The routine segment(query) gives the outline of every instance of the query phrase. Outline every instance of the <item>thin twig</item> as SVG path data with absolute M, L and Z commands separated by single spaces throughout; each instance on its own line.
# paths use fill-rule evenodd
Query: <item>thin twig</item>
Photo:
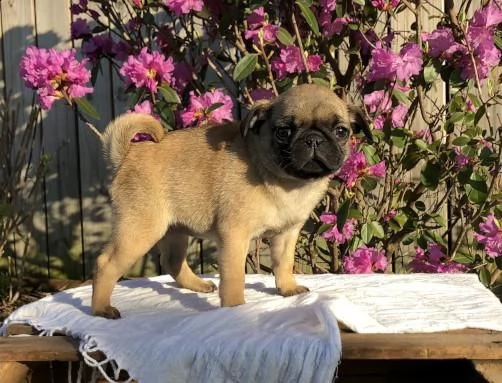
M 307 60 L 304 49 L 300 34 L 296 20 L 295 14 L 293 8 L 291 16 L 291 19 L 298 42 L 302 58 L 303 64 L 304 62 L 305 70 L 307 75 L 307 79 L 308 83 L 312 83 L 312 78 L 309 71 L 308 66 Z

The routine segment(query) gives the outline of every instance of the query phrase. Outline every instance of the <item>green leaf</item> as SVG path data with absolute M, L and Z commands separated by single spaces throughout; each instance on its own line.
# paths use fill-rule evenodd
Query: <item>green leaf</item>
M 322 253 L 326 254 L 330 254 L 329 248 L 326 239 L 320 236 L 318 236 L 315 241 L 317 249 L 321 251 Z
M 313 83 L 321 86 L 326 86 L 324 87 L 330 88 L 330 84 L 327 80 L 317 77 L 312 77 L 312 81 Z
M 100 118 L 99 114 L 95 108 L 85 97 L 80 97 L 82 98 L 75 98 L 74 100 L 81 111 L 89 117 L 93 118 L 91 119 L 99 120 Z
M 322 224 L 319 228 L 317 232 L 319 234 L 321 234 L 325 232 L 331 228 L 333 226 L 329 224 Z
M 402 91 L 396 88 L 395 87 L 392 91 L 392 96 L 400 103 L 405 103 L 405 104 L 410 101 L 407 95 Z
M 462 136 L 455 138 L 452 142 L 453 145 L 458 146 L 463 146 L 468 144 L 471 140 L 471 138 L 466 136 Z
M 367 244 L 370 242 L 373 237 L 373 228 L 371 224 L 365 223 L 364 223 L 361 228 L 361 238 L 364 243 Z
M 459 122 L 463 120 L 465 116 L 465 113 L 463 112 L 453 112 L 455 113 L 451 113 L 451 115 L 447 122 L 453 124 L 457 122 Z
M 167 103 L 173 104 L 177 104 L 181 103 L 181 102 L 177 93 L 176 93 L 174 89 L 167 85 L 162 85 L 164 86 L 159 87 L 159 89 L 164 99 Z
M 353 3 L 357 4 L 361 6 L 364 6 L 365 4 L 365 0 L 353 0 Z
M 384 230 L 382 226 L 379 222 L 375 221 L 374 221 L 370 223 L 370 224 L 372 228 L 372 232 L 374 236 L 381 239 L 384 238 L 385 234 Z
M 467 196 L 470 201 L 477 204 L 481 204 L 485 202 L 488 194 L 488 188 L 486 182 L 482 176 L 477 173 L 472 173 L 468 182 L 465 186 Z
M 421 139 L 416 139 L 415 142 L 416 145 L 419 149 L 427 151 L 429 150 L 429 147 L 427 143 Z
M 281 27 L 277 35 L 278 40 L 284 45 L 289 45 L 293 44 L 294 40 L 294 39 L 292 36 L 285 28 Z
M 441 167 L 437 163 L 429 161 L 424 167 L 421 172 L 420 177 L 422 184 L 426 187 L 431 190 L 435 190 L 438 186 L 441 174 Z
M 212 104 L 208 109 L 207 107 L 206 113 L 208 114 L 224 105 L 223 103 L 219 102 L 220 103 L 216 103 Z
M 479 271 L 479 278 L 482 284 L 487 287 L 490 285 L 491 277 L 490 273 L 486 267 L 482 267 Z
M 427 84 L 433 83 L 439 76 L 439 74 L 435 66 L 432 63 L 424 67 L 424 79 Z
M 477 110 L 474 117 L 474 126 L 477 126 L 482 117 L 485 115 L 486 111 L 486 107 L 485 105 L 481 105 Z
M 320 36 L 319 26 L 317 20 L 317 19 L 311 10 L 309 5 L 303 0 L 297 0 L 296 3 L 300 9 L 303 17 L 309 26 L 312 31 L 316 36 Z
M 348 199 L 343 202 L 343 203 L 339 209 L 337 215 L 337 228 L 339 232 L 342 232 L 344 226 L 347 219 L 350 207 L 350 200 Z
M 372 177 L 365 177 L 361 179 L 361 186 L 363 187 L 365 191 L 371 191 L 375 189 L 378 185 L 378 181 L 376 178 Z
M 363 144 L 362 150 L 369 165 L 374 165 L 380 162 L 380 158 L 378 156 L 376 152 L 376 148 L 372 145 Z
M 236 81 L 240 81 L 248 77 L 254 70 L 257 64 L 258 60 L 258 55 L 253 53 L 254 54 L 246 54 L 236 65 L 233 74 L 233 79 Z

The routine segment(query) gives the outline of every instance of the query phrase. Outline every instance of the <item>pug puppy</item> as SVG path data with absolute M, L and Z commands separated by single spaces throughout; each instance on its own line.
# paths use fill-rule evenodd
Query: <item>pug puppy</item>
M 93 283 L 92 310 L 94 315 L 115 319 L 120 317 L 119 311 L 111 305 L 112 291 L 118 279 L 157 243 L 160 250 L 163 267 L 176 281 L 179 286 L 198 292 L 213 292 L 217 286 L 193 273 L 185 260 L 189 235 L 214 240 L 219 246 L 220 297 L 222 307 L 244 304 L 245 264 L 250 240 L 259 237 L 268 238 L 271 245 L 272 266 L 278 293 L 285 297 L 306 292 L 307 288 L 296 283 L 293 272 L 295 246 L 300 230 L 327 190 L 330 178 L 341 166 L 346 156 L 351 130 L 356 133 L 362 130 L 369 134 L 368 128 L 360 111 L 348 105 L 327 88 L 316 85 L 300 85 L 285 92 L 272 101 L 256 104 L 242 123 L 233 123 L 184 129 L 166 133 L 160 123 L 151 116 L 132 113 L 122 115 L 108 125 L 102 137 L 105 152 L 111 164 L 114 174 L 111 190 L 113 215 L 113 230 L 110 242 L 98 258 Z M 138 136 L 148 140 L 135 143 Z

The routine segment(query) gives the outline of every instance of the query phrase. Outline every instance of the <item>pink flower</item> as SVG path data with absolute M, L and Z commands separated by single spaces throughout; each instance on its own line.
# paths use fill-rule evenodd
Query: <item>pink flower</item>
M 135 105 L 133 109 L 128 111 L 128 113 L 134 112 L 138 113 L 141 113 L 151 115 L 154 117 L 158 120 L 160 120 L 160 117 L 156 114 L 154 112 L 154 107 L 151 101 L 150 100 L 146 100 L 142 102 Z
M 485 28 L 489 28 L 497 26 L 502 22 L 502 7 L 499 1 L 489 1 L 487 5 L 483 8 L 476 11 L 471 21 L 471 26 Z
M 165 3 L 170 10 L 178 17 L 182 16 L 182 15 L 190 13 L 192 11 L 198 12 L 202 11 L 204 4 L 203 0 L 164 0 Z
M 459 149 L 455 147 L 454 149 L 455 157 L 455 168 L 458 172 L 459 171 L 465 168 L 470 162 L 470 158 L 462 153 Z
M 258 88 L 253 90 L 250 92 L 251 97 L 255 102 L 261 100 L 269 100 L 273 98 L 274 94 L 272 90 L 262 88 Z
M 419 75 L 423 62 L 421 51 L 417 44 L 411 43 L 407 43 L 401 50 L 399 55 L 381 47 L 374 49 L 372 53 L 372 58 L 370 64 L 370 71 L 368 75 L 368 81 L 387 80 L 392 81 L 397 78 L 399 80 L 406 82 L 414 75 Z
M 356 151 L 353 145 L 349 155 L 338 172 L 337 176 L 342 179 L 349 188 L 353 188 L 358 178 L 368 175 L 381 178 L 385 176 L 386 168 L 384 161 L 368 167 L 366 158 L 363 152 Z
M 82 53 L 86 56 L 93 62 L 97 62 L 101 58 L 106 56 L 110 56 L 114 53 L 113 51 L 114 43 L 111 37 L 108 34 L 94 35 L 90 40 L 83 42 L 82 47 Z
M 438 58 L 441 57 L 446 59 L 450 59 L 457 51 L 461 51 L 466 48 L 460 45 L 461 44 L 456 43 L 453 35 L 453 31 L 449 28 L 441 27 L 431 33 L 427 36 L 425 40 L 429 46 L 429 55 L 434 58 Z
M 337 222 L 337 218 L 335 214 L 331 213 L 323 213 L 320 217 L 322 223 L 334 225 L 329 229 L 322 233 L 322 237 L 330 241 L 335 241 L 339 243 L 339 244 L 343 244 L 351 239 L 353 235 L 356 223 L 356 220 L 352 219 L 347 219 L 342 229 L 342 232 L 339 231 L 336 224 Z
M 398 65 L 399 57 L 392 52 L 386 49 L 380 47 L 373 50 L 371 56 L 372 58 L 370 64 L 370 71 L 368 75 L 368 81 L 387 80 L 392 80 L 395 78 L 397 65 Z
M 88 0 L 80 0 L 76 1 L 72 2 L 72 3 L 70 7 L 71 14 L 73 15 L 77 15 L 83 13 L 87 11 Z
M 217 89 L 213 91 L 207 92 L 200 96 L 196 96 L 193 92 L 190 92 L 190 104 L 188 108 L 181 113 L 181 118 L 183 127 L 191 126 L 195 123 L 197 127 L 204 124 L 214 124 L 221 123 L 226 120 L 232 120 L 232 115 L 233 101 L 229 96 L 224 94 L 222 90 Z M 218 103 L 220 105 L 213 109 Z
M 364 103 L 368 108 L 369 113 L 376 113 L 377 111 L 383 113 L 388 111 L 391 109 L 392 105 L 391 101 L 387 93 L 383 90 L 379 90 L 366 94 L 363 99 Z
M 139 88 L 144 87 L 156 94 L 158 85 L 164 83 L 170 84 L 174 68 L 173 61 L 171 57 L 167 59 L 159 52 L 148 53 L 146 47 L 141 50 L 138 56 L 129 56 L 127 60 L 120 69 L 120 74 L 125 77 L 125 81 L 128 86 L 133 85 Z
M 351 254 L 351 255 L 344 258 L 344 269 L 346 273 L 353 274 L 357 274 L 372 273 L 376 271 L 385 272 L 388 266 L 388 262 L 384 252 L 373 248 L 360 247 Z
M 259 7 L 252 12 L 246 19 L 247 23 L 247 29 L 244 34 L 245 38 L 253 40 L 254 44 L 259 44 L 261 40 L 264 43 L 272 43 L 276 40 L 279 30 L 279 26 L 271 24 L 269 24 L 265 17 L 264 7 Z
M 323 62 L 321 56 L 317 55 L 309 55 L 307 58 L 307 64 L 309 72 L 318 72 Z
M 413 43 L 408 43 L 401 49 L 400 54 L 400 59 L 398 62 L 396 69 L 396 75 L 399 80 L 403 81 L 407 81 L 414 75 L 418 75 L 421 70 L 423 62 L 421 50 L 417 44 Z
M 321 27 L 324 37 L 330 38 L 336 35 L 340 35 L 347 24 L 349 23 L 350 19 L 346 17 L 336 18 L 333 20 L 331 12 L 323 9 L 319 17 L 319 23 Z
M 363 152 L 352 151 L 343 164 L 338 173 L 338 175 L 341 179 L 345 181 L 346 185 L 350 188 L 354 186 L 356 181 L 364 170 L 366 170 L 367 164 L 366 159 Z
M 386 170 L 386 166 L 384 161 L 382 161 L 377 164 L 373 165 L 368 168 L 368 174 L 372 176 L 381 178 L 385 177 Z
M 373 121 L 373 125 L 374 129 L 378 130 L 382 130 L 384 126 L 386 118 L 385 119 L 385 115 L 379 114 L 379 115 L 375 117 Z
M 86 84 L 90 81 L 91 73 L 85 66 L 88 62 L 88 59 L 81 60 L 77 60 L 75 50 L 71 49 L 62 51 L 57 51 L 53 49 L 46 49 L 29 46 L 21 60 L 20 65 L 20 74 L 26 86 L 36 90 L 42 109 L 49 110 L 55 100 L 65 98 L 72 99 L 82 97 L 93 91 L 93 87 L 87 87 Z
M 71 38 L 74 39 L 80 39 L 86 36 L 91 35 L 91 29 L 87 21 L 81 18 L 78 18 L 72 22 L 71 25 Z
M 141 9 L 144 7 L 143 0 L 131 0 L 131 3 L 132 1 L 134 7 Z
M 392 126 L 395 128 L 400 128 L 404 127 L 406 121 L 405 121 L 408 111 L 408 107 L 404 104 L 399 104 L 392 110 L 391 117 Z
M 413 272 L 424 273 L 450 273 L 465 272 L 469 269 L 464 265 L 449 259 L 442 251 L 440 246 L 437 244 L 432 242 L 428 244 L 427 254 L 421 247 L 416 247 L 416 257 L 408 264 Z
M 288 74 L 304 72 L 305 68 L 300 49 L 294 45 L 290 45 L 285 48 L 281 49 L 279 56 L 272 61 L 272 69 L 275 73 L 277 78 L 280 80 L 284 78 Z M 322 58 L 318 55 L 311 55 L 307 57 L 307 63 L 309 71 L 315 72 L 319 70 L 322 63 Z
M 484 245 L 484 249 L 488 256 L 493 258 L 497 257 L 502 256 L 502 228 L 500 223 L 492 213 L 479 226 L 480 233 L 474 231 L 474 236 L 480 244 Z
M 390 209 L 383 217 L 384 221 L 387 222 L 388 222 L 395 218 L 397 214 L 397 211 L 394 209 Z
M 399 3 L 399 0 L 392 0 L 388 1 L 382 0 L 371 0 L 371 4 L 376 8 L 383 11 L 389 11 L 395 8 L 396 8 Z

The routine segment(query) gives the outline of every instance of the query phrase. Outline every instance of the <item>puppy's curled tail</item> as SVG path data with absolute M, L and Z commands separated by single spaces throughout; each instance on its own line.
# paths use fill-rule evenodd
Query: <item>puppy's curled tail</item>
M 105 158 L 110 162 L 115 171 L 121 164 L 129 149 L 131 142 L 136 135 L 140 134 L 147 137 L 149 141 L 158 142 L 164 137 L 165 132 L 160 122 L 150 115 L 139 113 L 127 113 L 118 117 L 109 124 L 101 136 L 101 140 L 103 145 L 103 150 Z

